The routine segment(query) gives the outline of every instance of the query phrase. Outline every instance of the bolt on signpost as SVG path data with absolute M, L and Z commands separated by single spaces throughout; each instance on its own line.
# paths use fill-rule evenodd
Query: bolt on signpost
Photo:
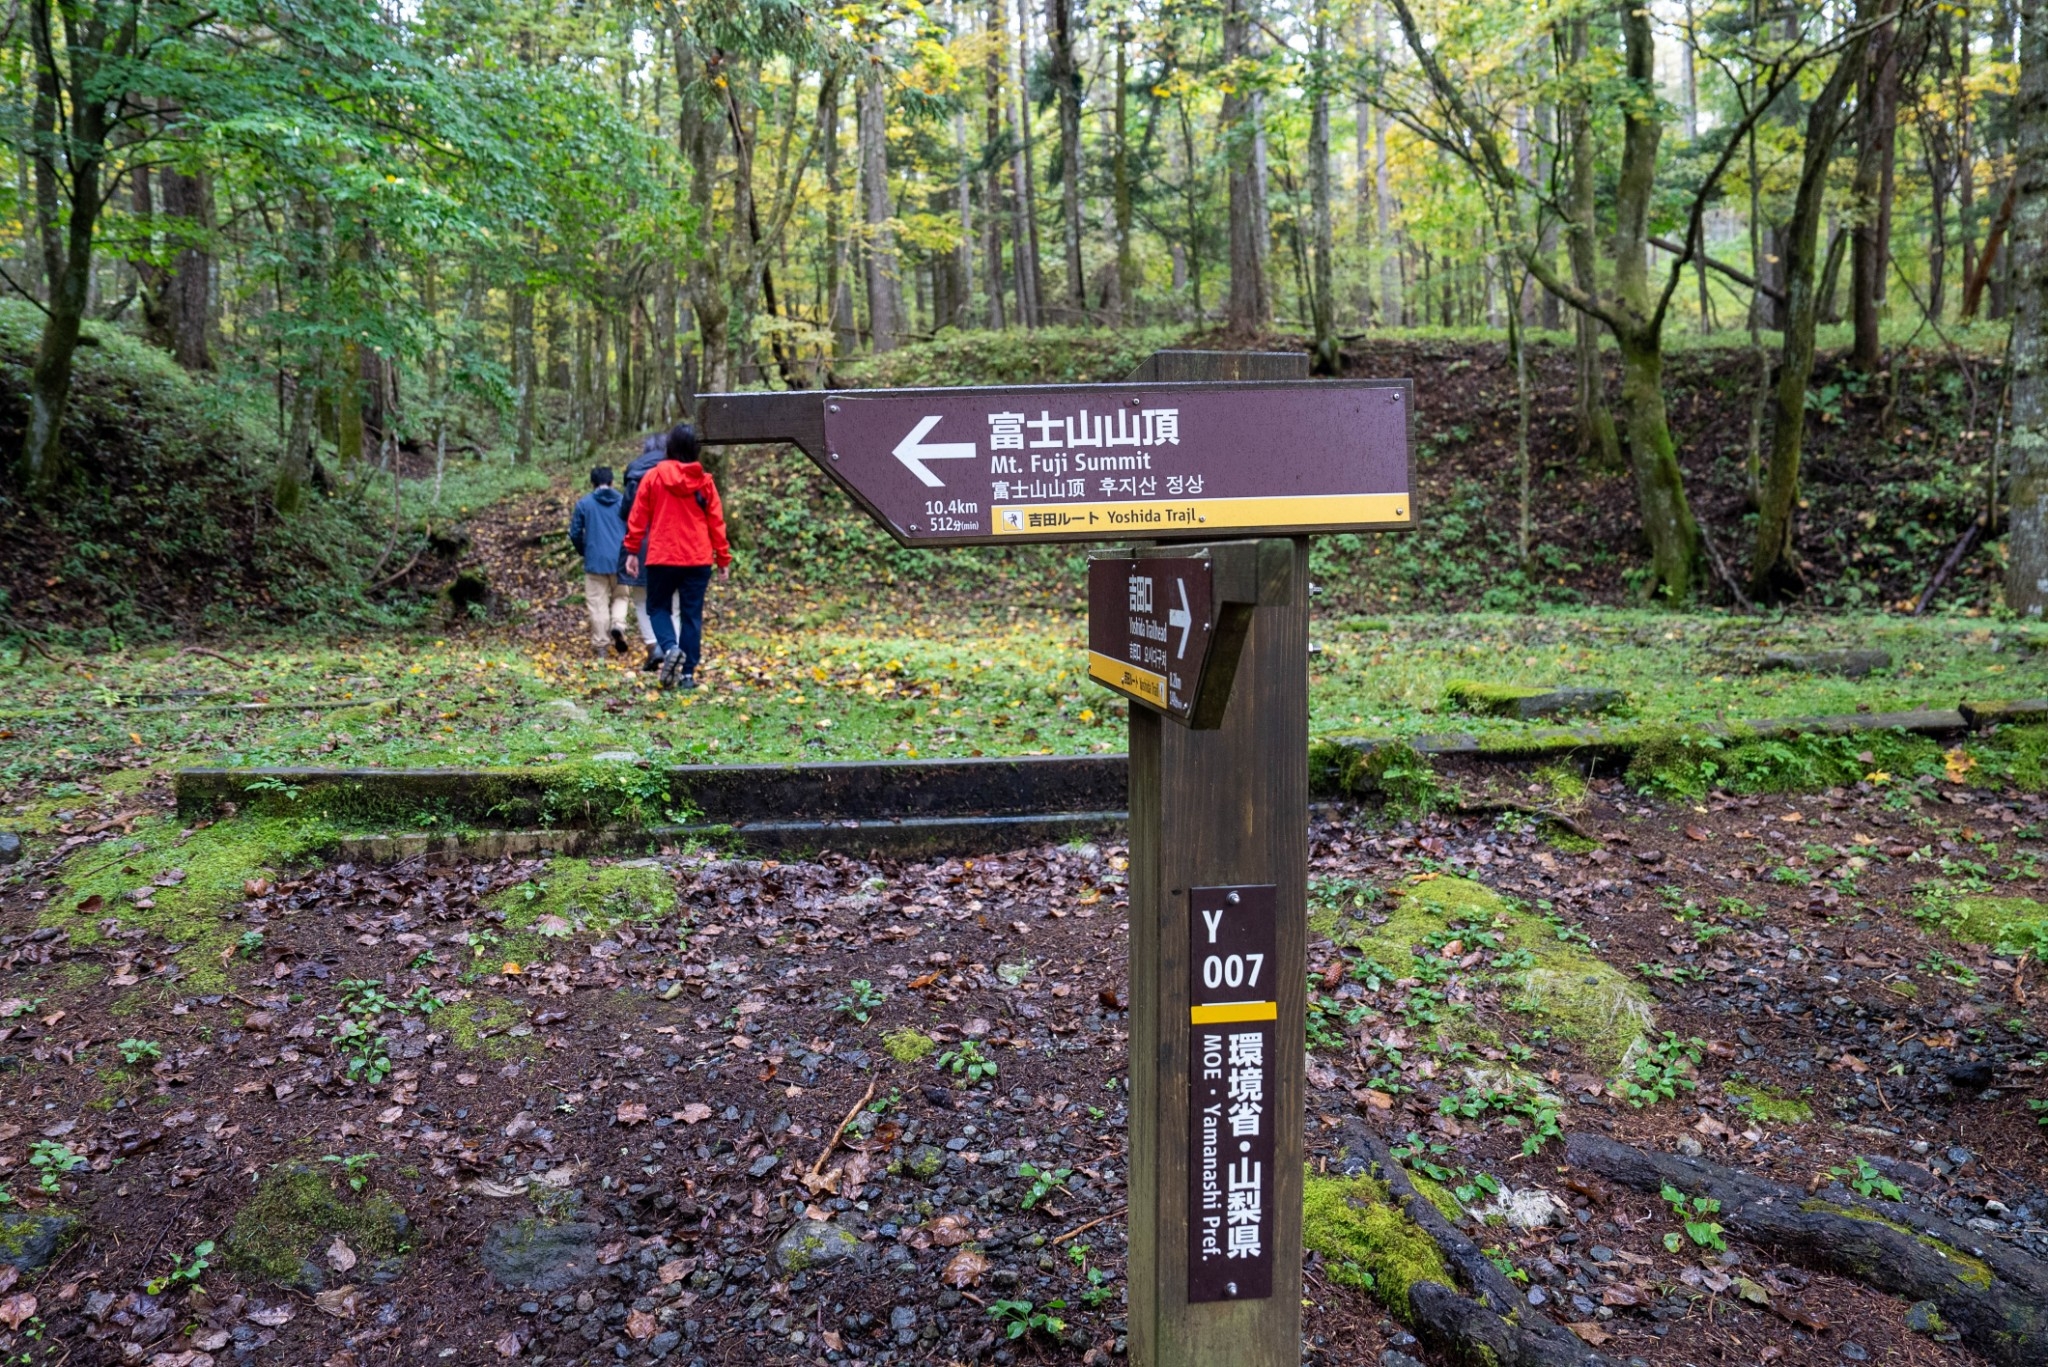
M 708 444 L 793 441 L 904 545 L 958 546 L 1056 542 L 1137 542 L 1093 553 L 1089 566 L 1089 676 L 1130 701 L 1129 1330 L 1136 1367 L 1275 1367 L 1299 1363 L 1308 785 L 1308 534 L 1411 528 L 1408 382 L 1309 381 L 1301 354 L 1161 352 L 1122 385 L 703 395 L 699 433 Z

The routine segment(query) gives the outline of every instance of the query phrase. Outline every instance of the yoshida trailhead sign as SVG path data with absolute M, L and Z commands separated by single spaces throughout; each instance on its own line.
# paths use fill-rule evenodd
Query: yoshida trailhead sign
M 1409 434 L 1412 394 L 1408 382 L 1310 382 L 1300 354 L 1159 352 L 1124 385 L 705 395 L 700 401 L 700 435 L 707 444 L 793 441 L 904 545 L 954 546 L 1062 542 L 1126 543 L 1090 553 L 1089 676 L 1130 699 L 1128 1312 L 1130 1360 L 1137 1367 L 1299 1367 L 1301 1342 L 1304 1031 L 1306 951 L 1309 534 L 1411 528 Z

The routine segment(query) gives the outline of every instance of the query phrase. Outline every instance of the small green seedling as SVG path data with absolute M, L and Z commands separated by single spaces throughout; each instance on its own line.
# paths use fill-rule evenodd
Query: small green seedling
M 369 1182 L 367 1167 L 380 1156 L 372 1151 L 343 1156 L 330 1154 L 322 1157 L 320 1162 L 338 1165 L 350 1189 L 355 1192 L 361 1192 Z
M 55 1194 L 61 1192 L 61 1176 L 87 1165 L 88 1159 L 74 1152 L 66 1144 L 51 1140 L 36 1140 L 31 1147 L 30 1165 L 38 1171 L 38 1186 L 44 1193 Z
M 871 1013 L 885 1002 L 886 994 L 875 987 L 871 981 L 864 979 L 855 979 L 849 985 L 848 990 L 835 998 L 832 1004 L 834 1011 L 861 1024 L 868 1023 Z
M 2028 1109 L 2033 1113 L 2038 1124 L 2043 1127 L 2048 1127 L 2048 1100 L 2033 1099 L 2027 1102 Z
M 244 960 L 253 959 L 262 949 L 265 943 L 264 931 L 252 929 L 244 932 L 238 938 L 236 948 L 237 956 Z
M 1027 1162 L 1018 1164 L 1017 1175 L 1031 1183 L 1020 1203 L 1020 1209 L 1028 1211 L 1054 1192 L 1063 1188 L 1073 1175 L 1072 1167 L 1061 1167 L 1049 1170 L 1039 1168 Z
M 1066 1329 L 1065 1321 L 1048 1312 L 1064 1310 L 1067 1303 L 1062 1299 L 1053 1299 L 1040 1310 L 1029 1300 L 999 1300 L 989 1305 L 988 1312 L 1004 1330 L 1008 1339 L 1015 1341 L 1034 1333 L 1042 1333 L 1056 1340 Z
M 162 1046 L 152 1041 L 136 1038 L 129 1038 L 119 1041 L 117 1048 L 125 1064 L 131 1067 L 147 1063 L 154 1063 L 163 1057 Z
M 939 1070 L 964 1078 L 971 1086 L 994 1078 L 998 1071 L 997 1063 L 983 1055 L 976 1040 L 964 1040 L 958 1047 L 942 1052 L 935 1061 Z
M 1663 1039 L 1633 1065 L 1633 1076 L 1623 1080 L 1622 1089 L 1625 1098 L 1631 1105 L 1639 1108 L 1675 1098 L 1679 1090 L 1697 1090 L 1696 1072 L 1705 1050 L 1704 1042 L 1696 1037 L 1684 1041 L 1668 1030 Z
M 1861 1196 L 1896 1202 L 1903 1200 L 1903 1191 L 1897 1184 L 1884 1177 L 1876 1167 L 1860 1154 L 1852 1159 L 1853 1167 L 1835 1167 L 1830 1169 L 1830 1175 L 1843 1180 Z
M 148 1295 L 156 1296 L 181 1286 L 196 1286 L 210 1265 L 210 1256 L 215 1248 L 214 1241 L 208 1240 L 197 1244 L 186 1258 L 178 1260 L 171 1271 L 160 1277 L 152 1279 L 145 1285 Z
M 1702 1197 L 1688 1197 L 1667 1183 L 1661 1188 L 1661 1195 L 1684 1224 L 1684 1235 L 1674 1231 L 1664 1235 L 1663 1242 L 1669 1252 L 1678 1254 L 1687 1238 L 1696 1246 L 1723 1252 L 1726 1248 L 1723 1226 L 1711 1219 L 1722 1207 L 1717 1199 Z

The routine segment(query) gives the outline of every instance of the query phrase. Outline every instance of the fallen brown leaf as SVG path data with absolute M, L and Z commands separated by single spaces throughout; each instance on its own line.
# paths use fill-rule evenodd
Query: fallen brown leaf
M 23 1322 L 34 1316 L 38 1307 L 37 1297 L 31 1293 L 17 1293 L 0 1301 L 0 1322 L 5 1322 L 10 1330 L 18 1330 Z
M 989 1260 L 983 1255 L 971 1249 L 961 1248 L 946 1264 L 939 1277 L 943 1283 L 957 1289 L 964 1289 L 976 1284 L 989 1267 Z

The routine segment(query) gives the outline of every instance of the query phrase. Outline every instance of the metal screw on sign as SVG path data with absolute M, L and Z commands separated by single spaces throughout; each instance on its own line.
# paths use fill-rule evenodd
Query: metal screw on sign
M 1088 675 L 1129 700 L 1128 1344 L 1131 1367 L 1300 1367 L 1308 775 L 1308 535 L 1412 528 L 1408 381 L 1309 381 L 1303 353 L 1156 352 L 1122 385 L 702 395 L 699 430 L 705 444 L 793 441 L 902 544 L 957 546 L 1047 541 L 1124 543 L 1090 553 Z

